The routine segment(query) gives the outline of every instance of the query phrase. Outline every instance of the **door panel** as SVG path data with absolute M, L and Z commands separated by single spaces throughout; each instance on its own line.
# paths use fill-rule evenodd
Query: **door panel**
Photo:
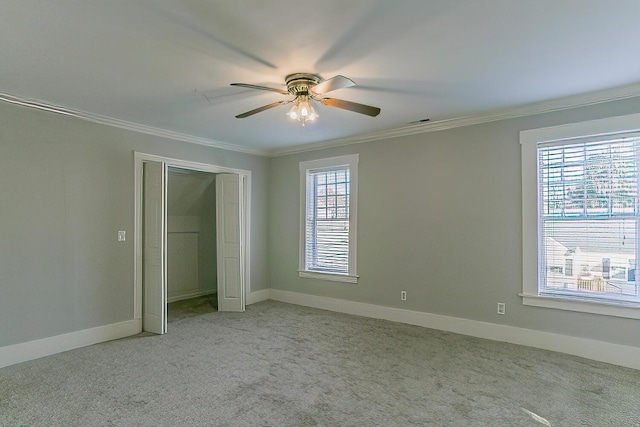
M 240 214 L 243 197 L 240 176 L 232 174 L 217 174 L 216 179 L 216 191 L 217 229 L 222 235 L 218 237 L 218 311 L 244 311 L 245 305 L 244 297 L 243 254 L 241 245 Z
M 227 258 L 225 261 L 224 272 L 225 270 L 225 278 L 224 282 L 225 290 L 225 296 L 228 298 L 239 298 L 239 289 L 240 281 L 239 274 L 240 266 L 238 260 L 236 259 Z
M 164 248 L 165 236 L 165 192 L 166 168 L 164 163 L 148 161 L 144 163 L 143 178 L 143 266 L 143 330 L 158 334 L 166 334 L 166 260 Z

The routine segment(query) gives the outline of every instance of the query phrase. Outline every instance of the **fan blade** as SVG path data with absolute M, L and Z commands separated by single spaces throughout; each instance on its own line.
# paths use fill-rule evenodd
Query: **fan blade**
M 237 118 L 245 118 L 250 116 L 272 108 L 274 108 L 287 103 L 287 101 L 279 101 L 277 102 L 263 106 L 253 110 L 234 116 Z
M 341 75 L 336 76 L 324 81 L 312 87 L 312 88 L 309 90 L 315 94 L 321 95 L 335 90 L 353 86 L 356 84 L 352 80 Z
M 254 85 L 241 83 L 232 83 L 229 85 L 234 86 L 243 87 L 253 89 L 263 90 L 275 92 L 285 95 L 289 95 L 289 92 L 286 91 L 282 89 L 274 88 L 263 86 Z
M 372 117 L 376 117 L 381 112 L 380 108 L 375 107 L 357 103 L 333 98 L 323 98 L 319 100 L 319 101 L 326 105 L 351 111 L 367 115 Z

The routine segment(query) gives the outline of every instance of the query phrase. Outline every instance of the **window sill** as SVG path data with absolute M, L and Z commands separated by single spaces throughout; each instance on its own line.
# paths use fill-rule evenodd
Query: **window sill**
M 359 276 L 355 276 L 338 274 L 328 273 L 313 271 L 299 271 L 299 277 L 304 278 L 311 278 L 332 281 L 348 283 L 357 283 Z
M 640 304 L 631 302 L 619 302 L 593 301 L 574 297 L 525 294 L 519 294 L 523 299 L 523 305 L 557 309 L 571 311 L 626 318 L 636 319 L 640 319 Z

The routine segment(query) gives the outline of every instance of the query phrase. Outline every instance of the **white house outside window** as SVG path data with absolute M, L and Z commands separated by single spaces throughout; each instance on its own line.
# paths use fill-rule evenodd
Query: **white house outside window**
M 356 228 L 357 174 L 358 154 L 340 157 L 310 161 L 300 163 L 301 191 L 301 213 L 300 276 L 355 283 L 357 279 L 356 270 Z
M 640 222 L 640 114 L 564 126 L 521 132 L 523 171 L 523 300 L 524 304 L 627 317 L 640 318 L 640 291 L 636 271 L 640 254 L 638 233 Z

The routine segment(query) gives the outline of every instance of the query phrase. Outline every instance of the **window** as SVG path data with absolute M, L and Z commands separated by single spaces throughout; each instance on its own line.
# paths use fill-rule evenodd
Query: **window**
M 523 304 L 626 317 L 640 318 L 640 287 L 635 278 L 635 267 L 640 254 L 638 232 L 640 224 L 640 114 L 569 125 L 521 132 L 523 179 Z
M 305 162 L 300 162 L 301 192 L 301 209 L 300 276 L 355 283 L 357 282 L 356 268 L 356 226 L 357 174 L 358 154 Z

